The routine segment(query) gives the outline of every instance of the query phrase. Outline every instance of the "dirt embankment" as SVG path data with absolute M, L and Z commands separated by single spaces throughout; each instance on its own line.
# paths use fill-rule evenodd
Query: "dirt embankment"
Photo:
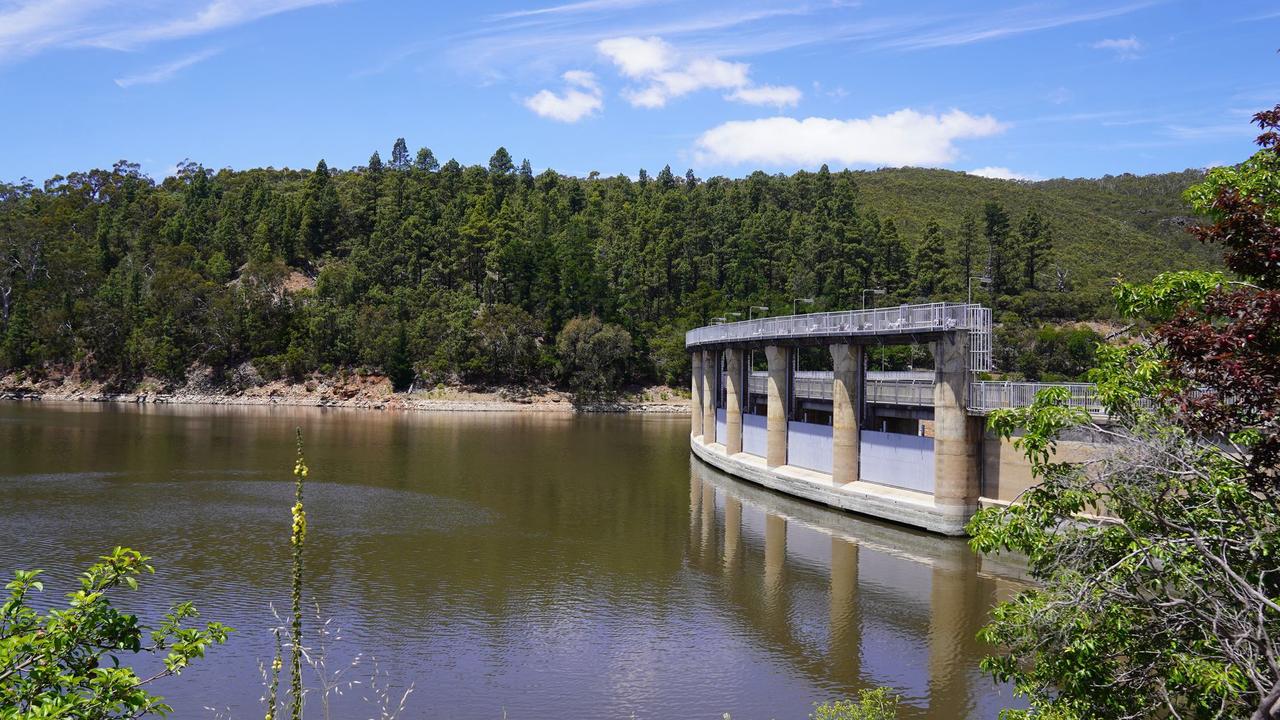
M 264 381 L 248 363 L 218 378 L 206 368 L 193 369 L 181 383 L 149 379 L 127 385 L 84 378 L 75 372 L 50 372 L 40 377 L 14 373 L 0 378 L 0 399 L 102 402 L 332 407 L 395 410 L 486 412 L 569 412 L 688 413 L 688 397 L 664 386 L 633 390 L 609 402 L 574 404 L 571 395 L 550 389 L 507 388 L 490 391 L 450 386 L 412 389 L 408 392 L 395 392 L 389 380 L 381 375 L 346 373 L 329 376 L 314 375 L 300 382 L 285 380 Z

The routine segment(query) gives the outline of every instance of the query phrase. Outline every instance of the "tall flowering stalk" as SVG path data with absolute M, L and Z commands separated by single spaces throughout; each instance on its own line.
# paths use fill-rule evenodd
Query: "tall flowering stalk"
M 274 629 L 275 653 L 271 666 L 268 704 L 265 720 L 276 720 L 277 716 L 279 678 L 282 667 L 282 649 L 280 633 L 280 629 Z
M 303 453 L 303 446 L 301 428 L 296 428 L 297 455 L 293 472 L 295 476 L 295 503 L 292 509 L 292 532 L 291 536 L 292 558 L 292 594 L 291 655 L 290 665 L 291 679 L 291 720 L 301 720 L 302 712 L 303 693 L 301 672 L 302 650 L 302 614 L 301 603 L 303 568 L 303 548 L 306 532 L 306 517 L 303 502 L 303 484 L 308 472 Z

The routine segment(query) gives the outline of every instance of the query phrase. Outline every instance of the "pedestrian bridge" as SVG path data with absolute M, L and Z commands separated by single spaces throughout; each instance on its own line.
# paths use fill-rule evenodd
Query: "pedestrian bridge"
M 999 440 L 983 434 L 983 416 L 994 409 L 1029 405 L 1038 391 L 1054 384 L 980 381 L 976 373 L 991 369 L 991 310 L 974 304 L 930 303 L 884 308 L 766 318 L 696 328 L 685 335 L 693 367 L 691 445 L 696 456 L 734 475 L 812 500 L 950 534 L 962 534 L 964 524 L 984 499 L 984 472 L 991 442 L 1000 458 Z M 879 373 L 868 368 L 871 351 L 882 345 L 923 344 L 931 349 L 935 369 Z M 1096 414 L 1103 412 L 1089 384 L 1067 384 L 1072 404 Z M 830 352 L 829 370 L 798 370 L 798 354 L 816 346 Z

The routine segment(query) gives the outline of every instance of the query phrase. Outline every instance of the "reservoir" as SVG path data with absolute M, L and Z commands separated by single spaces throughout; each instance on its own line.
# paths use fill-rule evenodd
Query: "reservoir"
M 724 475 L 689 454 L 689 417 L 471 413 L 413 413 L 258 407 L 0 403 L 0 571 L 8 578 L 16 568 L 45 568 L 45 601 L 60 600 L 86 565 L 117 544 L 152 555 L 157 571 L 121 603 L 152 620 L 178 600 L 193 600 L 204 618 L 228 623 L 238 631 L 190 671 L 155 688 L 174 708 L 173 718 L 262 717 L 260 662 L 270 663 L 275 609 L 283 616 L 289 605 L 289 534 L 295 426 L 303 429 L 308 465 L 305 618 L 311 648 L 344 691 L 328 699 L 333 718 L 377 715 L 364 698 L 373 669 L 398 694 L 413 683 L 403 717 L 476 719 L 579 718 L 806 718 L 816 701 L 853 696 L 859 688 L 887 686 L 903 695 L 906 718 L 989 718 L 1017 701 L 977 667 L 987 649 L 974 639 L 990 607 L 1024 587 L 1017 565 L 977 558 L 965 542 L 809 504 Z M 307 717 L 323 717 L 319 692 L 308 698 Z

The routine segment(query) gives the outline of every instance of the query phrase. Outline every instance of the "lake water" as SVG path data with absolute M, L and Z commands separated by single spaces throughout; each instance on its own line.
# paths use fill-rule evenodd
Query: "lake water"
M 973 639 L 991 605 L 1022 587 L 1015 571 L 978 560 L 962 542 L 824 509 L 729 478 L 690 457 L 687 417 L 403 413 L 293 408 L 189 407 L 0 403 L 0 570 L 46 568 L 46 596 L 61 597 L 87 562 L 117 544 L 153 555 L 157 572 L 127 604 L 151 618 L 175 600 L 193 599 L 203 615 L 239 630 L 191 671 L 157 686 L 179 717 L 262 717 L 260 663 L 272 655 L 272 606 L 287 611 L 294 427 L 303 428 L 309 472 L 305 595 L 327 622 L 326 667 L 343 681 L 361 680 L 331 700 L 331 717 L 364 718 L 376 713 L 363 699 L 376 657 L 380 677 L 399 692 L 413 683 L 404 717 L 476 719 L 585 718 L 806 718 L 815 701 L 852 695 L 858 688 L 884 685 L 904 694 L 908 717 L 989 718 L 1014 700 L 977 668 L 985 649 Z M 323 717 L 319 695 L 308 698 L 308 717 Z M 307 631 L 318 626 L 311 606 Z

